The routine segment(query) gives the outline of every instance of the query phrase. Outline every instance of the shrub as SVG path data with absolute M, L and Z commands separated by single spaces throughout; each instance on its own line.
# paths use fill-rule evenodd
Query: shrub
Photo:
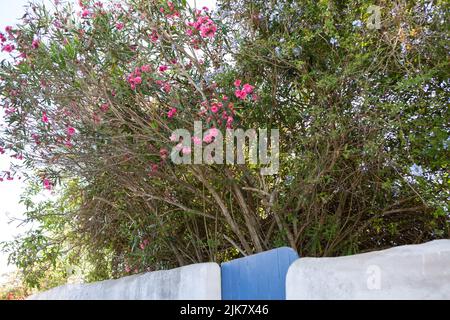
M 173 2 L 130 0 L 118 3 L 82 1 L 79 7 L 58 4 L 51 13 L 40 5 L 31 4 L 22 23 L 8 30 L 1 47 L 12 55 L 0 68 L 2 94 L 7 126 L 0 140 L 1 149 L 23 160 L 31 181 L 47 190 L 62 185 L 59 201 L 27 211 L 29 221 L 40 221 L 39 237 L 34 233 L 9 246 L 13 261 L 27 271 L 29 283 L 37 286 L 42 275 L 35 270 L 36 266 L 60 268 L 64 265 L 84 261 L 88 280 L 97 280 L 125 274 L 207 261 L 222 261 L 284 245 L 293 247 L 303 256 L 334 256 L 448 237 L 448 108 L 443 107 L 449 95 L 444 23 L 445 4 L 426 5 L 422 2 L 408 2 L 402 5 L 383 3 L 382 30 L 362 28 L 360 20 L 367 20 L 368 1 L 276 1 L 220 1 L 218 13 L 190 8 L 184 1 Z M 206 128 L 276 128 L 280 130 L 280 172 L 270 176 L 260 175 L 260 165 L 176 165 L 169 160 L 169 152 L 178 141 L 171 141 L 172 130 L 183 128 L 193 131 L 193 121 L 202 121 Z M 13 168 L 3 176 L 12 180 L 21 173 Z M 22 263 L 32 247 L 33 257 Z M 193 150 L 180 148 L 187 155 Z

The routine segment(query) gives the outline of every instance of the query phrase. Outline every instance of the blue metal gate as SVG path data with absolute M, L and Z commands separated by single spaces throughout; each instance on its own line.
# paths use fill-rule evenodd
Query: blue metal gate
M 286 296 L 285 284 L 287 271 L 292 262 L 299 258 L 297 253 L 291 248 L 285 247 L 275 249 L 226 262 L 221 264 L 222 300 L 249 300 L 253 299 L 270 300 L 284 300 Z

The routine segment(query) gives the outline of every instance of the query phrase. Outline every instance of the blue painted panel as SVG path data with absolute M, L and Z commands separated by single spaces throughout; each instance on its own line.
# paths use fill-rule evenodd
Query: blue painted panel
M 298 258 L 298 254 L 291 248 L 285 247 L 275 249 L 226 262 L 221 264 L 222 300 L 249 300 L 253 299 L 268 300 L 285 300 L 286 294 L 285 284 L 287 271 L 290 265 Z

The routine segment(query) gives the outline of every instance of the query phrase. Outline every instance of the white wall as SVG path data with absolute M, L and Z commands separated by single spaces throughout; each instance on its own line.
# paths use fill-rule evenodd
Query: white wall
M 289 268 L 286 280 L 287 299 L 450 299 L 450 240 L 436 240 L 425 244 L 401 246 L 385 250 L 350 256 L 331 258 L 301 258 L 295 261 Z
M 129 300 L 180 300 L 184 299 L 189 300 L 221 300 L 221 283 L 220 268 L 218 264 L 214 263 L 200 263 L 169 270 L 151 272 L 142 274 L 129 276 L 115 280 L 109 280 L 88 284 L 71 284 L 58 287 L 31 296 L 27 299 L 34 300 L 98 300 L 102 299 L 109 300 L 122 299 Z

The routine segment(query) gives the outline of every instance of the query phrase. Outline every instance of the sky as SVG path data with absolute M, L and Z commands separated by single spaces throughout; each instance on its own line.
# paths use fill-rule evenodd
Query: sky
M 23 229 L 19 228 L 17 222 L 10 223 L 11 218 L 15 218 L 19 219 L 23 216 L 21 214 L 25 208 L 18 203 L 25 184 L 25 183 L 19 180 L 14 181 L 8 181 L 0 182 L 0 241 L 7 241 L 11 240 L 21 232 L 23 232 Z M 27 2 L 27 0 L 0 0 L 0 31 L 3 32 L 6 26 L 17 24 L 17 18 L 23 17 L 24 11 L 24 6 Z M 4 253 L 0 252 L 0 283 L 5 280 L 4 274 L 14 270 L 14 266 L 7 266 L 7 257 Z M 9 167 L 10 157 L 6 155 L 0 155 L 0 171 L 7 170 Z M 0 53 L 0 61 L 7 57 L 2 53 Z M 2 118 L 0 120 L 0 126 L 4 125 Z
M 20 180 L 15 179 L 14 181 L 8 181 L 0 182 L 0 242 L 13 240 L 17 236 L 25 231 L 24 227 L 19 227 L 19 223 L 25 208 L 19 204 L 20 196 L 26 187 L 26 183 Z M 30 0 L 0 0 L 0 32 L 3 32 L 6 26 L 16 24 L 19 18 L 23 16 L 24 12 L 24 7 Z M 0 251 L 0 284 L 7 280 L 6 274 L 15 270 L 14 266 L 7 264 L 7 255 Z M 206 5 L 209 9 L 214 7 L 215 0 L 189 0 L 190 5 L 196 5 L 198 9 Z M 5 154 L 0 156 L 0 172 L 9 168 L 10 156 Z M 0 112 L 0 132 L 4 125 L 3 116 Z M 0 61 L 8 56 L 0 52 Z M 41 0 L 47 3 L 51 0 Z M 40 0 L 33 1 L 36 2 Z

